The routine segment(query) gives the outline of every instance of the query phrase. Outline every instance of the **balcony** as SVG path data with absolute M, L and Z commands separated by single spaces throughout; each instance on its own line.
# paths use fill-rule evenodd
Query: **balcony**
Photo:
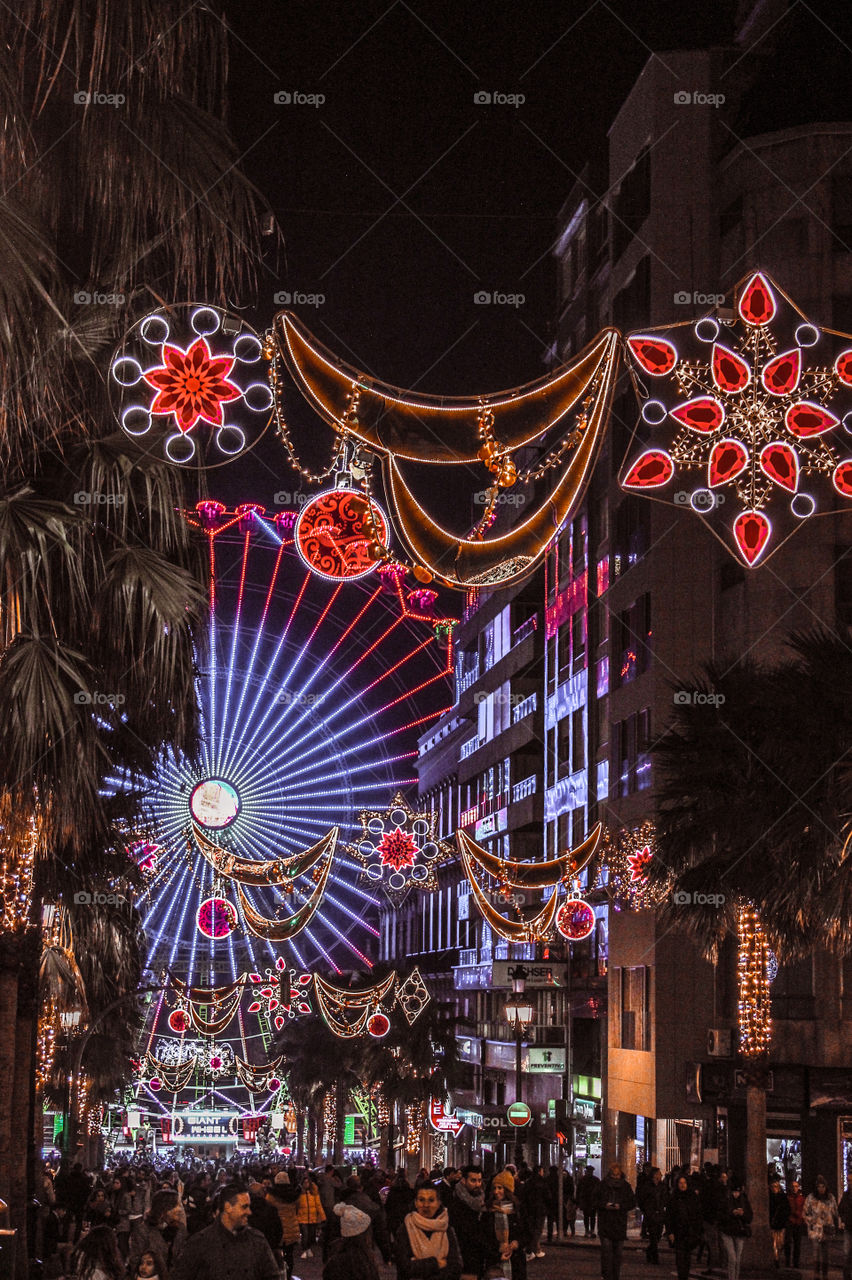
M 512 634 L 511 647 L 514 648 L 536 632 L 537 628 L 537 615 L 534 615 L 516 628 Z
M 460 749 L 459 758 L 461 762 L 467 759 L 480 747 L 480 741 L 477 735 L 463 743 Z
M 461 673 L 457 677 L 457 686 L 458 694 L 460 695 L 473 685 L 479 678 L 480 674 L 480 665 L 478 655 L 476 661 L 470 669 Z
M 537 776 L 534 774 L 514 784 L 512 788 L 512 803 L 518 803 L 530 796 L 535 795 L 537 788 Z
M 535 712 L 537 707 L 537 693 L 534 692 L 513 708 L 512 717 L 513 724 L 516 724 Z

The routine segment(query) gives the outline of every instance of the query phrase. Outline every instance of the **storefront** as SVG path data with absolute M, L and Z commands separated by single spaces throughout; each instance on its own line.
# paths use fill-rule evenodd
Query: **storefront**
M 575 1172 L 579 1172 L 587 1166 L 591 1166 L 597 1176 L 601 1176 L 603 1150 L 602 1145 L 601 1105 L 602 1083 L 600 1077 L 574 1075 L 572 1079 L 573 1091 L 573 1163 Z

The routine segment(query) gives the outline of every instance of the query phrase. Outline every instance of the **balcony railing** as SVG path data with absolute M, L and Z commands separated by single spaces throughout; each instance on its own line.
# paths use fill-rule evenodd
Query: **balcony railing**
M 478 736 L 468 739 L 461 747 L 459 755 L 460 761 L 466 760 L 479 748 L 480 744 Z
M 480 666 L 478 656 L 476 661 L 470 669 L 459 674 L 457 678 L 458 694 L 465 692 L 479 677 L 480 673 Z
M 537 775 L 532 775 L 514 784 L 512 788 L 512 802 L 517 803 L 536 793 L 537 783 Z
M 520 644 L 537 630 L 537 615 L 533 615 L 523 623 L 518 626 L 512 634 L 512 648 Z
M 537 693 L 534 692 L 513 708 L 512 718 L 513 723 L 517 724 L 527 716 L 535 712 L 537 705 Z

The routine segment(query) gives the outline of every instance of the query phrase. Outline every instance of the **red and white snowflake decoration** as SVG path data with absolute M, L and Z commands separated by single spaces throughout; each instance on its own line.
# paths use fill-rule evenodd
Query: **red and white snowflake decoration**
M 401 794 L 397 793 L 386 811 L 362 811 L 359 816 L 362 829 L 360 838 L 352 845 L 346 846 L 347 851 L 360 862 L 363 869 L 362 882 L 373 885 L 380 885 L 388 898 L 397 906 L 413 887 L 433 892 L 438 886 L 436 868 L 453 855 L 450 846 L 436 836 L 437 815 L 430 810 L 414 811 Z
M 313 1013 L 310 996 L 313 979 L 312 973 L 289 969 L 283 958 L 277 957 L 275 969 L 267 968 L 264 975 L 256 972 L 249 974 L 251 1001 L 248 1007 L 250 1013 L 264 1013 L 277 1030 L 281 1030 L 287 1020 Z
M 756 271 L 737 289 L 734 320 L 713 316 L 627 337 L 626 343 L 641 403 L 641 418 L 620 478 L 625 491 L 663 498 L 696 511 L 749 568 L 764 562 L 810 515 L 837 510 L 837 496 L 852 499 L 852 336 L 815 327 L 766 275 Z

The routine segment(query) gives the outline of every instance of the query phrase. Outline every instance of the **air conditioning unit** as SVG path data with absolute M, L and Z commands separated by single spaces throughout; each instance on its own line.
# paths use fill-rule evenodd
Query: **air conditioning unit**
M 709 1057 L 724 1058 L 729 1058 L 733 1056 L 733 1033 L 731 1029 L 709 1029 L 707 1035 L 707 1053 Z

